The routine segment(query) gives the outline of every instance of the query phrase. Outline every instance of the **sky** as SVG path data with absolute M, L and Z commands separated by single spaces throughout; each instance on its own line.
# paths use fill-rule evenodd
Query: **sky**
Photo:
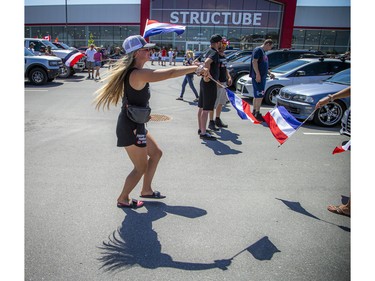
M 351 6 L 350 0 L 297 0 L 297 5 L 300 6 Z M 71 5 L 76 4 L 123 4 L 125 3 L 130 4 L 139 4 L 142 0 L 67 0 L 67 3 Z M 24 0 L 26 6 L 33 5 L 60 5 L 65 4 L 65 0 Z

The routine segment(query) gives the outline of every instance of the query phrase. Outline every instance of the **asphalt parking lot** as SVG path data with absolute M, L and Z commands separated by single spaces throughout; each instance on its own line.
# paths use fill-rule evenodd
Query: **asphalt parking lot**
M 154 188 L 167 196 L 165 200 L 146 200 L 145 207 L 135 210 L 116 208 L 116 200 L 126 176 L 133 167 L 123 149 L 116 147 L 115 128 L 119 107 L 106 111 L 96 111 L 92 103 L 95 91 L 104 83 L 85 79 L 88 73 L 80 73 L 68 79 L 58 80 L 39 88 L 25 82 L 25 280 L 277 280 L 294 281 L 307 280 L 351 280 L 351 219 L 328 212 L 325 208 L 330 204 L 339 204 L 350 198 L 350 152 L 332 155 L 333 149 L 349 138 L 338 134 L 339 128 L 323 128 L 307 123 L 280 148 L 266 125 L 256 125 L 240 119 L 229 105 L 223 110 L 222 119 L 230 126 L 217 133 L 218 141 L 201 141 L 197 134 L 197 109 L 193 93 L 187 85 L 183 101 L 177 101 L 183 77 L 151 84 L 151 105 L 154 116 L 164 117 L 148 123 L 147 127 L 163 150 L 163 156 L 154 179 Z M 138 199 L 140 186 L 133 191 L 133 197 Z M 264 115 L 271 107 L 263 105 L 261 111 Z M 101 68 L 102 78 L 106 76 L 107 68 Z M 199 79 L 195 78 L 194 82 L 199 90 Z

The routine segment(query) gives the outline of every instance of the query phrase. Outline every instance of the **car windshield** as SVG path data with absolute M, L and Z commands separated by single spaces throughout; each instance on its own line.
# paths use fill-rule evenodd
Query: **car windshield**
M 65 48 L 65 49 L 69 49 L 70 48 L 67 44 L 60 42 L 59 44 Z
M 42 43 L 46 46 L 50 46 L 52 50 L 59 50 L 56 46 L 49 41 L 46 40 L 42 40 Z
M 270 71 L 274 73 L 286 73 L 296 68 L 309 63 L 310 62 L 306 60 L 302 60 L 298 59 L 299 60 L 295 60 L 282 64 L 271 69 Z
M 350 82 L 350 68 L 347 69 L 342 71 L 334 75 L 325 81 L 328 82 L 335 83 L 339 84 L 348 85 L 352 84 Z
M 246 55 L 248 56 L 243 56 L 238 58 L 234 60 L 231 60 L 230 63 L 234 63 L 245 62 L 249 62 L 251 59 L 251 54 L 250 56 Z
M 24 56 L 34 56 L 36 55 L 32 53 L 29 49 L 25 48 L 24 49 Z

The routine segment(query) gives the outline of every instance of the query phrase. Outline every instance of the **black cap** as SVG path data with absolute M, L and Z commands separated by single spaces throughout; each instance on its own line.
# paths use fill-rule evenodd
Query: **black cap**
M 222 41 L 222 36 L 218 34 L 214 34 L 216 35 L 212 35 L 210 39 L 210 43 L 217 43 L 221 41 Z

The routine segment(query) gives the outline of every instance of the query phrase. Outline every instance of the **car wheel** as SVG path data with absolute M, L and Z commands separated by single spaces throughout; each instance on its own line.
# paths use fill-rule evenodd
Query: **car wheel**
M 232 83 L 232 87 L 236 87 L 237 84 L 240 79 L 245 77 L 250 75 L 249 74 L 248 72 L 241 72 L 243 73 L 239 73 Z
M 313 120 L 317 125 L 327 127 L 333 127 L 340 123 L 344 113 L 346 109 L 344 104 L 340 101 L 333 101 L 322 107 L 317 109 L 314 115 L 314 119 Z
M 69 77 L 71 73 L 70 67 L 68 67 L 64 65 L 61 69 L 60 72 L 58 76 L 59 78 L 63 78 L 64 79 Z
M 276 96 L 278 95 L 280 90 L 283 86 L 281 85 L 275 85 L 269 88 L 268 88 L 265 94 L 264 99 L 265 103 L 269 105 L 273 105 L 277 104 L 272 100 L 275 99 L 276 101 Z
M 45 70 L 41 68 L 35 68 L 31 70 L 29 74 L 29 79 L 32 84 L 37 85 L 42 85 L 47 83 L 48 76 Z

